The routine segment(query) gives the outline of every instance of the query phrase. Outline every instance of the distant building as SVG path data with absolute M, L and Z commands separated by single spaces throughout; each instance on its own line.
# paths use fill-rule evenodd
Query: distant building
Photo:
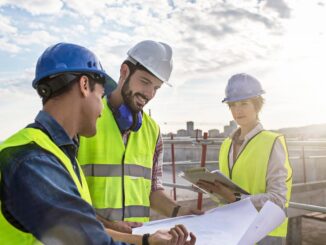
M 237 124 L 235 120 L 231 120 L 233 121 L 230 121 L 230 125 L 232 129 L 233 127 L 234 131 L 237 127 Z
M 224 127 L 224 131 L 223 133 L 224 137 L 228 137 L 237 127 L 237 125 L 235 121 L 233 120 L 229 122 L 229 125 L 225 125 Z
M 216 138 L 220 136 L 219 130 L 217 129 L 212 129 L 208 130 L 208 137 L 211 138 Z
M 188 121 L 187 123 L 186 121 L 187 129 L 188 132 L 190 136 L 191 134 L 191 133 L 194 129 L 194 122 L 192 121 Z
M 187 131 L 188 130 L 183 129 L 179 129 L 178 131 L 177 129 L 177 135 L 175 136 L 180 137 L 182 137 L 189 136 L 189 135 Z
M 197 138 L 195 137 L 199 138 L 202 138 L 203 137 L 202 134 L 202 130 L 198 129 L 192 131 L 190 136 L 193 138 Z

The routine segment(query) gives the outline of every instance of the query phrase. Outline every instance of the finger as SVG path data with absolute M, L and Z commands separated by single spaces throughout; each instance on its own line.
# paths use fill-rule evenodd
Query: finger
M 133 228 L 139 227 L 143 225 L 143 223 L 139 222 L 128 222 L 129 226 Z
M 214 182 L 209 181 L 202 179 L 200 179 L 199 182 L 205 184 L 214 185 Z
M 199 183 L 197 184 L 199 187 L 206 188 L 210 188 L 213 186 L 205 183 Z
M 131 234 L 132 232 L 132 228 L 129 226 L 122 226 L 121 231 L 121 232 Z
M 170 244 L 173 245 L 177 245 L 178 243 L 177 244 L 178 240 L 178 234 L 175 229 L 176 228 L 171 228 L 169 232 L 171 234 L 172 238 L 170 241 Z
M 222 183 L 217 180 L 214 181 L 215 186 L 219 186 L 220 187 L 229 189 L 226 185 Z
M 205 213 L 204 211 L 197 209 L 193 209 L 192 208 L 191 213 L 197 215 L 201 215 Z
M 174 228 L 178 235 L 178 239 L 177 244 L 180 245 L 184 244 L 185 240 L 184 239 L 184 234 L 181 228 L 179 227 L 181 226 L 176 225 Z
M 189 233 L 185 226 L 181 224 L 177 225 L 178 228 L 180 228 L 183 234 L 184 240 L 185 242 L 187 240 Z
M 191 232 L 190 231 L 190 235 L 191 241 L 190 239 L 189 245 L 194 245 L 196 243 L 196 239 L 195 235 Z

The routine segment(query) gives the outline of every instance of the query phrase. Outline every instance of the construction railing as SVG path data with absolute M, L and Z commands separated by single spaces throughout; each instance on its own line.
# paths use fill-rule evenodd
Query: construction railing
M 170 152 L 171 156 L 169 162 L 164 162 L 164 167 L 171 166 L 172 176 L 172 183 L 167 181 L 162 182 L 165 186 L 173 188 L 173 198 L 177 200 L 177 193 L 176 189 L 178 188 L 196 191 L 197 190 L 190 185 L 186 185 L 177 183 L 176 178 L 176 168 L 182 166 L 200 166 L 204 167 L 208 164 L 209 165 L 218 166 L 218 159 L 209 160 L 207 161 L 207 146 L 213 146 L 216 151 L 216 158 L 221 144 L 224 140 L 222 138 L 214 139 L 210 139 L 207 137 L 207 133 L 204 133 L 204 137 L 199 139 L 186 138 L 178 139 L 174 139 L 172 135 L 170 139 L 164 139 L 165 154 Z M 290 161 L 297 162 L 296 170 L 299 177 L 293 185 L 293 187 L 301 185 L 309 186 L 310 185 L 322 184 L 326 187 L 326 174 L 324 179 L 314 179 L 314 175 L 307 177 L 307 172 L 314 167 L 307 163 L 308 162 L 320 160 L 323 161 L 326 170 L 326 140 L 307 140 L 303 141 L 297 140 L 287 140 L 287 144 L 290 153 L 289 155 Z M 181 160 L 176 157 L 176 147 L 180 145 L 197 148 L 197 150 L 201 150 L 200 159 Z M 296 202 L 290 202 L 290 208 L 292 208 L 326 213 L 326 207 Z M 202 206 L 202 193 L 198 193 L 197 206 L 200 210 Z M 313 181 L 310 181 L 312 177 Z M 314 171 L 318 173 L 318 171 Z

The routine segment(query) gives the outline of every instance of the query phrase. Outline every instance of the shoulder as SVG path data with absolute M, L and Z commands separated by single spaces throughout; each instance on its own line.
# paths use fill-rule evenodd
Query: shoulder
M 159 126 L 153 118 L 146 113 L 144 111 L 142 114 L 143 119 L 142 119 L 144 124 L 145 124 L 149 127 L 155 128 L 158 132 L 160 128 L 159 127 Z
M 3 174 L 3 176 L 7 176 L 9 178 L 22 168 L 26 171 L 29 169 L 33 170 L 34 169 L 39 169 L 51 165 L 58 165 L 58 161 L 56 157 L 52 154 L 46 151 L 34 143 L 29 143 L 31 144 L 10 147 L 3 149 L 0 153 L 0 159 L 1 171 Z
M 267 130 L 262 130 L 258 135 L 262 136 L 260 137 L 265 137 L 273 139 L 277 140 L 276 139 L 284 137 L 281 133 L 276 132 Z
M 36 155 L 45 154 L 44 149 L 43 151 L 40 147 L 33 143 L 28 143 L 30 144 L 16 146 L 10 147 L 4 149 L 0 152 L 0 156 L 1 166 L 3 166 L 10 163 L 21 162 L 25 160 L 29 159 Z

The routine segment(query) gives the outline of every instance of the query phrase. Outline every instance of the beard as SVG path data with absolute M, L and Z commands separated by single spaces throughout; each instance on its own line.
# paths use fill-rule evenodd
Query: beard
M 127 78 L 122 88 L 121 93 L 124 103 L 130 108 L 133 113 L 137 113 L 143 110 L 143 106 L 139 106 L 134 102 L 134 98 L 137 96 L 139 96 L 148 101 L 148 100 L 145 95 L 142 94 L 138 92 L 134 93 L 133 92 L 130 88 L 129 83 L 129 79 L 131 78 Z

